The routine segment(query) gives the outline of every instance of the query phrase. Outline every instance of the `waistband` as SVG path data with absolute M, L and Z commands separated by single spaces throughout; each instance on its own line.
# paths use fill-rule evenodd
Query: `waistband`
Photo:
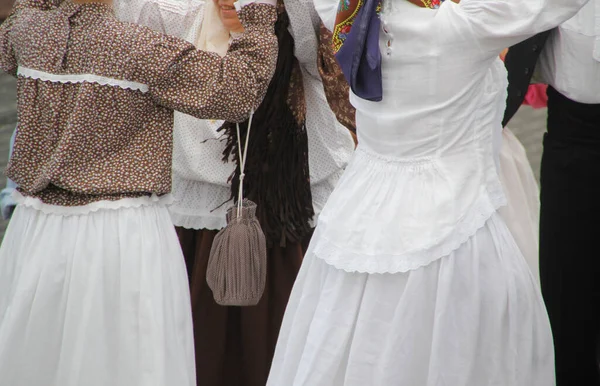
M 571 140 L 580 141 L 584 143 L 589 141 L 592 144 L 600 143 L 600 104 L 586 104 L 574 101 L 561 94 L 552 87 L 548 87 L 548 132 L 552 137 Z

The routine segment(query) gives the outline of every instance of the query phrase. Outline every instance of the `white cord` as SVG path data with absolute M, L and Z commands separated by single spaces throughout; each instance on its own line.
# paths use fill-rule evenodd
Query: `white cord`
M 243 198 L 243 186 L 245 174 L 245 168 L 247 157 L 248 148 L 250 131 L 253 117 L 253 111 L 251 111 L 248 123 L 247 133 L 243 152 L 242 154 L 241 137 L 239 123 L 236 123 L 236 128 L 238 143 L 238 148 L 240 164 L 240 170 L 238 195 L 237 212 L 237 218 L 241 217 L 243 205 L 242 206 Z

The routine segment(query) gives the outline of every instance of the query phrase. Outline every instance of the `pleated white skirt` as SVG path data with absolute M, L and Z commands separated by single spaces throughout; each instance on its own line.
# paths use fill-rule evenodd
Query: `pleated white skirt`
M 187 276 L 183 256 L 166 207 L 159 199 L 126 199 L 122 205 L 118 202 L 93 204 L 87 209 L 52 207 L 38 202 L 33 205 L 19 205 L 16 209 L 0 249 L 0 386 L 195 386 L 195 375 L 192 324 Z
M 282 327 L 268 385 L 277 386 L 549 386 L 555 385 L 552 337 L 546 311 L 535 280 L 507 227 L 498 214 L 494 214 L 480 230 L 458 249 L 426 266 L 405 273 L 387 274 L 352 273 L 337 269 L 314 255 L 309 248 L 290 299 Z M 318 227 L 314 237 L 319 238 Z

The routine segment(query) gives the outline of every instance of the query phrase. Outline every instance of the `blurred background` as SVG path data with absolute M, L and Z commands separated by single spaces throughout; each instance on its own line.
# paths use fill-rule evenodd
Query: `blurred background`
M 9 14 L 11 10 L 13 2 L 12 0 L 0 0 L 0 20 L 4 20 Z

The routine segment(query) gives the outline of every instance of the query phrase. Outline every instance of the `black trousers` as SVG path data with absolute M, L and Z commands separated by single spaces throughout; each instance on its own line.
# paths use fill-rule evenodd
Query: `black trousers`
M 600 105 L 585 105 L 571 101 L 550 88 L 548 92 L 548 132 L 545 136 L 541 175 L 540 264 L 542 290 L 550 318 L 555 342 L 557 381 L 557 386 L 600 386 L 599 357 L 600 343 Z

